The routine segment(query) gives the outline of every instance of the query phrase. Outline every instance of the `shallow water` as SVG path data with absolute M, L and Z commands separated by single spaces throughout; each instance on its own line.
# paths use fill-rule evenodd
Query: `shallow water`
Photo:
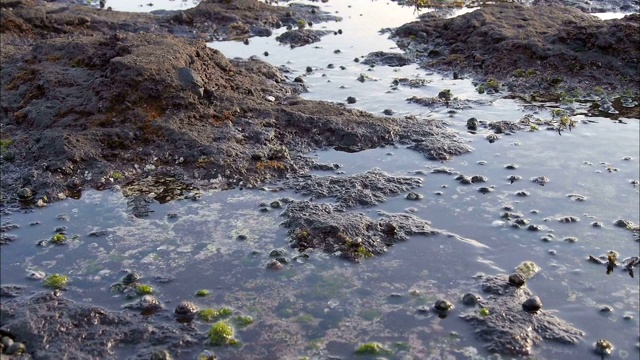
M 472 276 L 480 271 L 488 274 L 509 273 L 523 260 L 535 261 L 543 270 L 527 284 L 544 302 L 544 308 L 588 333 L 578 347 L 547 343 L 533 351 L 537 359 L 592 357 L 591 344 L 603 337 L 615 343 L 614 358 L 638 358 L 639 280 L 618 269 L 607 277 L 604 267 L 587 262 L 587 255 L 600 255 L 615 249 L 623 257 L 639 255 L 640 249 L 627 230 L 612 225 L 617 218 L 640 222 L 639 189 L 629 182 L 640 177 L 640 126 L 637 119 L 626 119 L 626 125 L 602 118 L 573 117 L 580 122 L 571 132 L 536 131 L 506 135 L 490 145 L 482 129 L 476 134 L 465 132 L 466 119 L 516 121 L 531 111 L 522 104 L 476 93 L 470 80 L 454 80 L 410 66 L 397 69 L 377 66 L 371 70 L 352 60 L 375 50 L 398 51 L 390 40 L 376 32 L 377 28 L 397 26 L 414 18 L 413 10 L 381 1 L 358 0 L 346 3 L 334 1 L 322 6 L 345 18 L 342 22 L 313 25 L 321 29 L 343 30 L 343 35 L 327 35 L 320 43 L 295 49 L 280 45 L 272 38 L 253 38 L 248 46 L 238 42 L 210 44 L 230 57 L 258 55 L 273 64 L 290 66 L 297 77 L 310 65 L 315 70 L 304 78 L 310 89 L 305 98 L 341 102 L 351 95 L 359 99 L 352 107 L 378 113 L 389 107 L 399 116 L 408 114 L 443 119 L 475 148 L 474 152 L 446 162 L 430 161 L 403 146 L 374 149 L 352 154 L 329 151 L 311 153 L 321 162 L 342 164 L 341 173 L 315 172 L 321 176 L 344 176 L 378 168 L 391 174 L 423 177 L 422 201 L 409 201 L 400 196 L 374 208 L 354 209 L 376 219 L 379 211 L 404 212 L 411 208 L 414 215 L 432 222 L 432 226 L 461 236 L 417 236 L 395 245 L 384 255 L 353 264 L 320 252 L 310 252 L 307 260 L 288 248 L 286 230 L 279 226 L 281 209 L 260 212 L 260 204 L 286 197 L 301 199 L 301 195 L 286 191 L 238 190 L 203 194 L 199 201 L 184 200 L 155 205 L 149 218 L 133 218 L 121 193 L 88 191 L 81 198 L 52 204 L 48 207 L 2 217 L 2 222 L 20 226 L 6 233 L 17 238 L 11 245 L 2 246 L 0 284 L 26 284 L 31 292 L 43 289 L 39 282 L 26 279 L 30 271 L 68 274 L 72 281 L 66 295 L 75 300 L 118 310 L 135 300 L 109 290 L 129 268 L 144 275 L 141 282 L 151 284 L 168 311 L 155 315 L 161 321 L 174 321 L 169 314 L 180 300 L 192 300 L 202 307 L 230 306 L 236 315 L 251 315 L 257 322 L 236 332 L 243 347 L 214 348 L 219 358 L 294 359 L 305 356 L 324 360 L 332 355 L 350 359 L 359 343 L 379 341 L 393 351 L 388 358 L 442 358 L 477 359 L 489 356 L 460 315 L 470 310 L 457 302 L 462 293 L 478 290 Z M 410 95 L 433 96 L 446 87 L 461 98 L 487 101 L 487 105 L 452 113 L 447 109 L 430 110 L 404 101 Z M 507 204 L 544 229 L 537 232 L 513 228 L 500 218 Z M 442 320 L 432 312 L 422 316 L 415 310 L 422 305 L 430 306 L 441 297 L 457 304 L 451 315 Z M 430 173 L 432 169 L 445 166 L 466 175 L 486 175 L 488 183 L 462 185 L 451 175 Z M 292 261 L 283 271 L 265 271 L 271 249 L 284 248 Z M 389 87 L 394 77 L 425 78 L 432 82 L 424 88 Z M 36 242 L 52 237 L 62 225 L 70 239 L 66 245 L 37 247 Z M 175 356 L 191 360 L 206 344 Z M 581 219 L 576 223 L 559 223 L 558 217 L 572 215 Z M 529 179 L 539 176 L 549 177 L 549 183 L 542 187 Z M 361 83 L 355 79 L 362 72 L 378 80 Z M 211 289 L 210 297 L 194 298 L 197 289 Z M 493 186 L 493 192 L 484 195 L 476 190 L 480 186 Z M 568 194 L 583 194 L 585 201 L 573 201 Z M 612 306 L 612 313 L 600 313 L 602 305 Z M 520 175 L 522 179 L 511 184 L 508 175 Z M 503 168 L 512 162 L 520 166 L 515 171 Z M 521 189 L 530 193 L 526 198 L 514 195 Z M 536 116 L 548 117 L 548 111 L 540 108 Z M 540 241 L 547 234 L 555 235 L 551 242 Z M 603 222 L 603 228 L 592 227 L 593 220 Z M 562 241 L 564 237 L 577 237 L 576 243 Z M 196 323 L 204 334 L 209 324 Z M 88 235 L 100 229 L 107 232 L 98 236 Z

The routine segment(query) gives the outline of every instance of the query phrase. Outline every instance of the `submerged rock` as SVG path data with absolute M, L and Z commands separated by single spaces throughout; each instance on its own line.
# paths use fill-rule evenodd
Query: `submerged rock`
M 440 299 L 435 302 L 434 307 L 435 310 L 441 312 L 446 312 L 452 309 L 453 309 L 454 305 L 450 302 L 446 300 Z
M 104 359 L 113 358 L 113 347 L 129 347 L 134 354 L 147 354 L 144 358 L 148 358 L 153 349 L 154 344 L 161 344 L 169 348 L 178 349 L 194 345 L 200 342 L 197 330 L 181 327 L 178 331 L 178 324 L 168 324 L 157 322 L 151 318 L 141 322 L 139 315 L 128 312 L 112 312 L 99 307 L 80 304 L 48 292 L 42 292 L 32 296 L 7 300 L 3 298 L 2 309 L 2 323 L 1 330 L 3 334 L 9 334 L 15 339 L 27 339 L 27 349 L 33 358 L 64 359 L 100 358 Z M 59 331 L 63 327 L 65 331 Z
M 306 201 L 292 202 L 283 214 L 288 219 L 281 225 L 290 229 L 289 233 L 291 246 L 301 251 L 308 249 L 320 249 L 326 252 L 355 261 L 386 252 L 387 247 L 397 242 L 406 240 L 410 234 L 431 235 L 439 232 L 431 228 L 429 222 L 407 214 L 384 214 L 380 219 L 376 220 L 370 218 L 361 213 L 346 212 L 339 208 L 328 204 L 316 204 Z
M 544 341 L 555 341 L 567 344 L 578 344 L 585 333 L 562 320 L 538 308 L 537 312 L 533 314 L 523 310 L 523 306 L 526 302 L 527 309 L 533 309 L 542 305 L 535 298 L 529 289 L 524 286 L 517 287 L 510 285 L 508 275 L 481 276 L 481 286 L 487 297 L 480 301 L 481 306 L 490 310 L 489 315 L 485 316 L 475 313 L 470 313 L 460 316 L 475 328 L 475 333 L 479 339 L 486 342 L 486 348 L 490 351 L 502 354 L 523 355 L 531 355 L 533 346 L 539 345 Z
M 280 270 L 284 268 L 284 264 L 276 259 L 272 259 L 267 263 L 266 268 L 272 270 Z
M 125 286 L 131 285 L 139 281 L 142 277 L 139 273 L 133 272 L 128 272 L 122 279 L 122 284 L 127 285 Z
M 415 188 L 422 185 L 422 179 L 415 177 L 401 177 L 391 176 L 379 170 L 373 170 L 365 173 L 342 177 L 332 176 L 316 176 L 295 178 L 285 183 L 290 187 L 300 192 L 306 196 L 311 196 L 315 198 L 335 197 L 342 207 L 351 208 L 358 206 L 373 206 L 386 201 L 387 197 L 397 195 Z

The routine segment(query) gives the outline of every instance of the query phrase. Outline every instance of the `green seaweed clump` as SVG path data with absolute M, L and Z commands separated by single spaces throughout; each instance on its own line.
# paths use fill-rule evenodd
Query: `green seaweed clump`
M 61 245 L 62 244 L 67 240 L 67 236 L 65 234 L 61 233 L 57 233 L 57 234 L 52 236 L 50 240 L 53 243 L 57 245 Z
M 541 269 L 537 264 L 532 261 L 522 261 L 516 268 L 516 272 L 521 275 L 527 280 L 531 278 L 537 274 Z
M 226 317 L 232 315 L 233 311 L 229 308 L 225 307 L 223 307 L 218 310 L 218 315 L 221 317 Z
M 204 321 L 211 322 L 209 321 L 214 321 L 219 316 L 218 311 L 212 308 L 207 308 L 199 311 L 197 315 L 198 318 Z
M 251 325 L 254 321 L 254 319 L 250 316 L 237 316 L 235 319 L 235 324 L 240 327 L 245 327 Z
M 358 347 L 354 352 L 358 355 L 376 355 L 385 354 L 389 352 L 389 350 L 385 349 L 380 343 L 374 342 L 369 342 L 371 343 L 366 343 Z
M 484 85 L 485 85 L 485 88 L 490 89 L 492 89 L 496 91 L 499 91 L 500 87 L 500 85 L 498 81 L 494 78 L 489 78 Z
M 357 249 L 358 256 L 359 255 L 364 258 L 370 258 L 374 256 L 374 255 L 363 246 L 362 246 Z
M 208 332 L 208 336 L 210 341 L 212 345 L 218 346 L 227 345 L 233 345 L 237 344 L 237 340 L 233 338 L 234 334 L 233 328 L 225 322 L 218 322 L 212 326 Z
M 441 91 L 440 91 L 437 97 L 444 100 L 445 101 L 451 101 L 452 97 L 452 94 L 450 89 L 445 89 Z
M 198 297 L 205 297 L 210 295 L 212 293 L 208 290 L 204 289 L 199 289 L 201 290 L 196 291 L 195 296 Z
M 68 277 L 60 274 L 53 274 L 46 277 L 43 282 L 43 286 L 46 287 L 54 289 L 61 289 L 65 287 L 68 283 L 69 281 Z
M 13 144 L 13 139 L 6 138 L 4 139 L 0 139 L 0 151 L 2 152 L 6 152 Z
M 115 171 L 111 174 L 111 175 L 114 180 L 117 181 L 121 180 L 125 177 L 124 176 L 121 172 Z
M 153 293 L 154 291 L 153 287 L 151 285 L 141 284 L 136 286 L 136 293 L 139 295 L 148 295 Z

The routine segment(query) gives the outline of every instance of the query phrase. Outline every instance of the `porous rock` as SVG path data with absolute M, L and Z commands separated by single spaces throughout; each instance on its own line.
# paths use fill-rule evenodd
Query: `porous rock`
M 490 309 L 490 316 L 485 316 L 475 313 L 470 313 L 460 316 L 473 326 L 477 337 L 486 343 L 486 347 L 489 351 L 503 354 L 522 355 L 530 355 L 534 346 L 539 345 L 544 341 L 555 341 L 566 344 L 578 344 L 585 333 L 565 321 L 545 311 L 540 309 L 535 313 L 530 313 L 523 310 L 523 304 L 534 295 L 526 286 L 517 287 L 510 284 L 507 275 L 485 276 L 480 277 L 481 287 L 485 296 L 480 302 L 481 306 Z

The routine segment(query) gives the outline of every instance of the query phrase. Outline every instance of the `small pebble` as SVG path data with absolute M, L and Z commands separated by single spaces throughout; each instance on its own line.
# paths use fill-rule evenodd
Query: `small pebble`
M 150 360 L 172 360 L 172 358 L 170 354 L 167 350 L 162 349 L 160 350 L 155 350 L 151 353 L 150 358 Z
M 280 270 L 284 268 L 284 265 L 280 262 L 274 259 L 268 262 L 266 266 L 267 269 L 276 270 Z
M 404 197 L 408 200 L 419 200 L 423 198 L 424 197 L 420 194 L 414 192 L 410 192 Z
M 473 293 L 467 293 L 463 295 L 462 300 L 463 304 L 469 306 L 475 306 L 478 302 L 480 299 L 481 298 L 477 295 Z
M 207 350 L 203 350 L 205 351 L 201 351 L 196 357 L 196 360 L 215 360 L 218 358 L 217 357 L 213 351 Z
M 604 305 L 600 307 L 600 312 L 605 313 L 609 313 L 614 311 L 613 307 L 606 305 Z
M 609 341 L 605 339 L 598 339 L 594 345 L 594 352 L 598 355 L 603 356 L 607 356 L 611 354 L 614 348 L 613 344 Z
M 4 345 L 5 349 L 9 347 L 14 343 L 13 339 L 8 336 L 4 336 L 2 339 L 2 344 Z
M 271 202 L 269 205 L 270 207 L 274 209 L 278 209 L 282 207 L 281 202 L 276 200 L 276 201 Z
M 269 256 L 272 257 L 281 257 L 285 255 L 286 253 L 287 252 L 283 249 L 274 249 L 270 252 Z
M 437 311 L 442 311 L 442 312 L 451 310 L 454 307 L 453 304 L 446 300 L 440 299 L 435 302 L 434 307 Z
M 539 297 L 537 296 L 531 296 L 531 297 L 524 301 L 522 305 L 523 309 L 528 312 L 533 313 L 537 312 L 538 311 L 542 308 L 542 303 Z
M 15 342 L 10 345 L 11 346 L 6 347 L 5 354 L 10 355 L 19 355 L 25 353 L 26 349 L 26 347 L 23 343 L 19 342 Z
M 508 282 L 512 285 L 517 286 L 515 287 L 520 287 L 524 285 L 526 280 L 525 279 L 522 275 L 518 273 L 514 273 L 509 276 Z

